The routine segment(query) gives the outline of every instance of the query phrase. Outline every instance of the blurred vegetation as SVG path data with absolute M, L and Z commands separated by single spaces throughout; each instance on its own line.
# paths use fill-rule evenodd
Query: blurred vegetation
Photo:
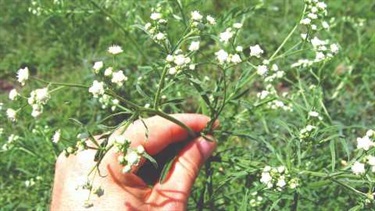
M 54 4 L 53 1 L 39 0 L 34 6 L 31 1 L 19 0 L 0 0 L 0 102 L 6 103 L 9 90 L 18 86 L 15 78 L 17 69 L 28 66 L 33 76 L 51 81 L 90 84 L 93 78 L 91 67 L 95 61 L 103 59 L 103 53 L 111 44 L 120 44 L 127 53 L 123 57 L 127 64 L 126 72 L 134 80 L 143 74 L 137 68 L 148 65 L 152 59 L 165 57 L 165 53 L 155 48 L 154 44 L 137 26 L 144 24 L 157 1 L 126 1 L 96 0 L 58 1 L 62 4 Z M 307 74 L 302 76 L 302 86 L 308 94 L 308 82 L 313 82 L 323 87 L 311 95 L 307 101 L 317 104 L 314 96 L 321 95 L 332 127 L 328 134 L 340 133 L 341 137 L 337 147 L 337 153 L 347 154 L 344 150 L 354 148 L 354 139 L 364 133 L 366 128 L 375 128 L 375 3 L 367 0 L 351 1 L 328 1 L 329 17 L 336 17 L 337 25 L 331 29 L 329 36 L 341 45 L 341 53 L 324 67 L 320 82 Z M 56 128 L 61 128 L 66 139 L 74 139 L 80 131 L 68 118 L 74 117 L 85 123 L 94 130 L 102 130 L 94 127 L 95 123 L 109 112 L 96 107 L 86 94 L 86 90 L 68 89 L 54 97 L 49 105 L 48 118 L 26 123 L 20 126 L 5 124 L 6 118 L 3 111 L 0 115 L 0 128 L 4 128 L 4 135 L 16 132 L 22 135 L 21 139 L 29 139 L 18 146 L 22 150 L 12 150 L 0 153 L 0 207 L 4 210 L 45 210 L 49 203 L 54 171 L 54 161 L 64 147 L 51 144 L 50 138 Z M 213 162 L 215 171 L 213 172 L 215 204 L 218 210 L 236 210 L 240 207 L 246 210 L 242 202 L 250 199 L 251 195 L 248 189 L 260 189 L 254 181 L 260 180 L 255 176 L 258 172 L 251 161 L 276 165 L 277 161 L 269 161 L 263 153 L 274 153 L 265 147 L 262 140 L 284 140 L 274 144 L 282 147 L 289 138 L 288 132 L 293 125 L 284 125 L 280 122 L 295 123 L 301 121 L 304 108 L 292 115 L 278 116 L 274 113 L 260 109 L 246 113 L 242 116 L 237 114 L 240 110 L 237 106 L 231 106 L 223 113 L 219 138 L 228 140 L 218 147 L 221 162 Z M 273 52 L 295 24 L 301 13 L 303 5 L 302 1 L 278 0 L 263 1 L 247 0 L 226 1 L 222 0 L 201 1 L 195 0 L 181 0 L 184 12 L 198 10 L 206 14 L 212 14 L 216 17 L 220 28 L 246 17 L 240 38 L 241 43 L 263 43 L 266 47 L 266 53 Z M 354 207 L 357 203 L 357 197 L 350 194 L 348 190 L 338 185 L 314 184 L 310 183 L 307 189 L 302 189 L 299 200 L 299 210 L 311 210 L 315 208 L 338 210 Z M 277 195 L 263 195 L 271 202 L 259 209 L 279 209 L 293 206 L 293 193 L 287 194 L 280 192 L 279 201 L 275 202 Z M 200 105 L 193 100 L 187 103 L 166 109 L 171 112 L 179 112 L 184 111 L 195 112 Z M 204 174 L 203 172 L 193 191 L 190 205 L 194 207 L 195 201 L 200 197 Z M 158 1 L 172 6 L 172 14 L 180 14 L 177 1 Z M 329 147 L 328 142 L 316 145 L 316 155 L 325 156 L 322 147 Z M 245 133 L 230 134 L 236 128 L 250 128 L 251 134 Z M 168 27 L 178 36 L 182 29 L 172 22 Z M 296 85 L 285 82 L 280 86 L 288 90 L 296 90 Z M 35 180 L 35 185 L 29 187 L 25 186 L 25 180 Z M 39 6 L 43 7 L 39 15 L 33 14 L 32 10 Z M 134 90 L 125 94 L 130 97 L 139 96 Z M 320 164 L 313 164 L 318 168 L 327 167 L 322 159 Z M 35 125 L 48 125 L 48 128 L 35 129 Z M 7 136 L 1 135 L 0 144 L 6 142 Z M 253 95 L 259 90 L 255 87 L 248 95 Z M 323 132 L 316 139 L 328 138 Z M 363 26 L 356 26 L 363 18 Z M 297 106 L 303 103 L 293 101 Z M 184 89 L 182 85 L 175 89 Z M 265 121 L 273 117 L 273 121 Z M 205 70 L 207 75 L 211 70 Z

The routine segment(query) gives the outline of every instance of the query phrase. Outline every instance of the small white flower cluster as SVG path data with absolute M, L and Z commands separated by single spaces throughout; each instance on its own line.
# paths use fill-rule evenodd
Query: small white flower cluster
M 242 23 L 234 23 L 233 26 L 233 28 L 231 27 L 228 28 L 223 32 L 219 34 L 219 41 L 223 43 L 224 45 L 229 43 L 229 40 L 232 39 L 236 32 L 241 28 L 242 28 Z
M 308 125 L 300 130 L 299 137 L 301 142 L 305 139 L 311 136 L 312 131 L 316 130 L 317 128 L 318 127 L 309 124 Z
M 270 166 L 265 166 L 261 174 L 261 177 L 260 182 L 268 186 L 267 187 L 267 188 L 271 188 L 275 187 L 277 189 L 276 190 L 280 191 L 288 187 L 292 189 L 295 189 L 298 185 L 298 179 L 296 178 L 291 178 L 285 166 L 272 167 Z
M 96 80 L 94 80 L 92 86 L 89 88 L 89 92 L 92 93 L 94 98 L 97 98 L 103 95 L 104 95 L 105 91 L 105 86 L 104 82 L 100 82 Z
M 205 19 L 203 16 L 200 12 L 195 10 L 191 12 L 191 26 L 194 28 L 203 29 L 205 25 L 216 25 L 216 21 L 212 16 L 208 15 L 207 15 Z
M 3 145 L 1 149 L 4 151 L 10 150 L 14 145 L 14 142 L 20 139 L 21 138 L 17 135 L 13 134 L 11 134 L 8 138 L 6 143 L 4 144 Z
M 320 114 L 319 112 L 313 110 L 308 113 L 309 118 L 316 119 L 320 120 L 321 122 L 323 119 L 323 118 Z
M 117 107 L 119 104 L 119 100 L 117 99 L 115 99 L 108 95 L 105 94 L 98 98 L 99 103 L 101 103 L 102 107 L 102 109 L 106 109 L 107 108 L 110 106 L 111 111 L 115 111 Z
M 309 41 L 313 48 L 315 52 L 315 58 L 310 60 L 308 59 L 300 59 L 296 62 L 291 65 L 291 67 L 306 67 L 310 66 L 315 63 L 319 62 L 324 61 L 331 58 L 339 52 L 339 45 L 335 43 L 332 43 L 328 40 L 321 40 L 316 36 L 310 40 L 308 34 L 302 33 L 301 38 L 305 41 Z M 304 2 L 306 2 L 308 6 L 305 16 L 301 21 L 300 24 L 305 25 L 315 32 L 319 29 L 317 25 L 319 20 L 322 20 L 320 23 L 323 30 L 329 30 L 330 26 L 329 23 L 323 20 L 325 16 L 326 16 L 327 12 L 327 6 L 324 2 L 316 0 L 309 0 Z
M 70 146 L 68 147 L 64 150 L 65 156 L 69 156 L 71 154 L 77 154 L 75 153 L 83 151 L 87 149 L 88 149 L 87 143 L 89 136 L 89 134 L 85 133 L 79 133 L 77 136 L 78 141 L 77 141 L 75 146 Z
M 368 130 L 366 133 L 366 135 L 362 137 L 358 137 L 356 141 L 357 141 L 357 149 L 362 149 L 366 151 L 367 151 L 371 148 L 375 146 L 374 140 L 375 138 L 375 131 L 373 130 Z
M 366 171 L 365 165 L 366 163 L 370 166 L 371 170 L 371 172 L 375 173 L 375 156 L 371 155 L 365 155 L 367 156 L 361 158 L 362 162 L 360 161 L 355 161 L 351 167 L 352 172 L 356 175 L 360 175 L 365 173 Z M 357 149 L 361 149 L 367 151 L 371 150 L 375 145 L 374 141 L 375 139 L 375 131 L 371 129 L 366 132 L 365 136 L 357 138 Z
M 320 113 L 314 110 L 312 110 L 308 112 L 308 118 L 310 122 L 310 124 L 307 124 L 306 127 L 305 127 L 300 130 L 299 137 L 301 142 L 305 140 L 311 136 L 312 132 L 317 130 L 318 128 L 317 123 L 318 125 L 320 120 L 321 122 L 323 119 L 323 118 Z
M 8 108 L 6 111 L 7 118 L 11 121 L 14 122 L 17 120 L 17 111 L 11 108 Z
M 365 164 L 367 163 L 369 166 L 371 170 L 371 172 L 375 173 L 375 156 L 369 155 L 365 157 L 364 162 L 366 163 L 358 162 L 360 161 L 355 161 L 351 167 L 353 174 L 358 175 L 365 174 L 366 172 Z
M 342 16 L 342 21 L 350 23 L 356 28 L 360 28 L 365 26 L 366 20 L 367 19 L 359 18 L 355 18 L 348 16 L 344 16 L 343 18 Z
M 319 19 L 327 15 L 327 5 L 323 1 L 311 0 L 307 0 L 309 1 L 305 1 L 308 6 L 304 17 L 300 22 L 301 25 L 305 25 L 312 29 L 312 30 L 316 30 L 318 29 L 317 25 L 316 25 Z
M 150 34 L 153 40 L 159 43 L 163 41 L 167 38 L 165 33 L 161 31 L 160 30 L 160 25 L 164 25 L 168 22 L 167 21 L 166 19 L 163 19 L 163 16 L 161 12 L 158 10 L 162 9 L 160 8 L 155 9 L 157 10 L 153 9 L 154 11 L 151 13 L 150 18 L 152 21 L 145 24 L 144 28 L 146 32 Z
M 111 55 L 116 55 L 122 53 L 123 51 L 121 47 L 122 46 L 117 45 L 113 45 L 108 48 L 108 53 L 113 54 Z M 100 62 L 97 64 L 96 64 L 98 68 L 102 68 L 100 66 L 104 64 L 100 64 Z
M 34 117 L 37 117 L 41 115 L 43 111 L 44 105 L 47 103 L 51 96 L 50 95 L 47 87 L 43 88 L 34 90 L 30 93 L 30 97 L 28 99 L 28 104 L 32 107 L 32 111 L 31 115 Z
M 257 207 L 261 205 L 263 201 L 263 197 L 259 195 L 258 196 L 258 192 L 254 192 L 250 194 L 251 198 L 249 202 L 251 207 Z
M 35 185 L 37 181 L 39 181 L 43 179 L 41 176 L 37 176 L 34 178 L 32 178 L 28 180 L 25 180 L 24 183 L 25 187 L 27 188 L 31 187 Z
M 239 54 L 235 53 L 236 54 L 228 54 L 225 50 L 221 49 L 215 53 L 216 57 L 217 61 L 218 59 L 219 64 L 228 64 L 232 63 L 233 64 L 237 64 L 242 62 L 242 60 Z
M 19 95 L 20 95 L 17 91 L 16 89 L 13 89 L 9 92 L 9 96 L 8 96 L 11 101 L 12 101 L 16 100 Z
M 41 7 L 41 4 L 40 6 L 39 1 L 33 1 L 35 0 L 31 1 L 31 5 L 28 9 L 28 11 L 34 15 L 39 16 L 44 13 L 45 13 L 45 9 Z
M 18 70 L 17 75 L 17 79 L 19 83 L 21 83 L 22 86 L 24 86 L 26 81 L 29 79 L 29 71 L 28 67 L 24 67 L 26 68 L 22 68 Z
M 172 75 L 173 75 L 187 68 L 191 70 L 192 70 L 196 67 L 192 64 L 189 63 L 191 63 L 191 59 L 186 55 L 183 54 L 182 50 L 179 49 L 178 51 L 177 49 L 174 55 L 167 55 L 166 59 L 165 59 L 168 64 L 169 71 L 167 72 Z
M 60 140 L 61 136 L 61 129 L 58 129 L 58 131 L 57 129 L 52 137 L 52 142 L 57 144 Z
M 118 152 L 122 154 L 118 156 L 118 162 L 123 166 L 122 173 L 130 173 L 133 167 L 138 166 L 141 160 L 142 156 L 146 153 L 144 148 L 141 144 L 135 149 L 131 149 L 130 146 L 130 141 L 126 139 L 124 135 L 115 135 L 114 138 L 114 144 L 116 152 Z
M 264 52 L 264 50 L 257 44 L 253 46 L 250 46 L 250 57 L 253 57 L 260 58 L 261 56 Z
M 272 101 L 267 103 L 267 105 L 269 108 L 274 110 L 281 109 L 285 111 L 293 111 L 293 109 L 291 105 L 289 104 L 285 104 L 283 101 L 279 100 L 274 100 Z

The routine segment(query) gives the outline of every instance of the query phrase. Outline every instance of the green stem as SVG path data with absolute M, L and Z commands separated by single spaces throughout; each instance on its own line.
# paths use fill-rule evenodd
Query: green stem
M 160 79 L 158 88 L 155 96 L 154 101 L 153 107 L 156 109 L 158 109 L 159 105 L 160 99 L 161 90 L 164 88 L 165 80 L 166 75 L 168 70 L 167 67 L 167 65 L 165 65 Z
M 297 29 L 300 24 L 300 22 L 303 18 L 306 10 L 307 9 L 307 5 L 305 4 L 302 14 L 302 15 L 298 22 L 293 28 L 277 49 L 272 55 L 269 59 L 269 61 L 272 61 L 273 59 L 279 52 L 284 46 L 286 43 L 294 33 L 296 29 Z
M 188 134 L 193 138 L 197 137 L 197 134 L 190 128 L 186 125 L 185 124 L 160 110 L 152 108 L 145 108 L 138 105 L 130 101 L 123 98 L 112 91 L 107 91 L 106 94 L 107 94 L 118 99 L 123 102 L 137 110 L 139 112 L 144 112 L 148 114 L 155 115 L 157 115 L 174 123 L 187 130 Z
M 53 82 L 49 82 L 35 77 L 31 77 L 35 80 L 39 82 L 44 83 L 49 85 L 53 85 L 58 86 L 68 87 L 83 88 L 88 89 L 89 87 L 84 85 L 78 84 L 67 83 Z

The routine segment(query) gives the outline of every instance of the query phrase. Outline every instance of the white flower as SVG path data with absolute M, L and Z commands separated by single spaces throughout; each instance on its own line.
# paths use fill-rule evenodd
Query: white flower
M 96 80 L 94 80 L 92 85 L 89 89 L 89 92 L 92 93 L 94 98 L 98 98 L 100 96 L 98 95 L 103 95 L 105 91 L 104 88 L 104 83 L 102 82 L 100 82 Z
M 140 156 L 134 151 L 131 151 L 127 153 L 125 157 L 125 159 L 128 163 L 130 165 L 137 165 L 140 160 Z
M 113 68 L 111 67 L 107 67 L 109 68 L 106 68 L 104 72 L 104 76 L 111 76 L 113 72 Z
M 374 146 L 374 142 L 372 142 L 368 136 L 363 136 L 365 137 L 358 137 L 357 140 L 357 149 L 362 149 L 366 150 L 366 151 L 370 149 L 370 147 Z
M 329 24 L 325 21 L 322 22 L 322 27 L 325 29 L 329 29 L 330 25 L 329 27 Z
M 227 61 L 228 57 L 229 56 L 227 52 L 222 49 L 214 54 L 216 55 L 216 56 L 220 64 L 222 64 Z
M 18 70 L 17 74 L 18 82 L 21 83 L 22 86 L 24 86 L 26 81 L 28 80 L 29 76 L 29 71 L 28 67 L 23 68 L 22 70 L 22 68 Z
M 195 51 L 199 50 L 199 48 L 200 42 L 198 41 L 193 41 L 190 45 L 188 49 L 190 50 L 188 51 Z
M 193 11 L 192 10 L 191 15 L 192 20 L 197 21 L 198 21 L 202 20 L 203 16 L 198 12 L 200 11 Z
M 8 108 L 6 111 L 6 114 L 9 120 L 14 121 L 12 122 L 16 121 L 16 116 L 17 112 L 13 109 L 12 108 Z
M 330 46 L 330 50 L 333 54 L 337 54 L 339 50 L 339 46 L 336 44 L 331 44 Z
M 32 107 L 32 111 L 31 115 L 35 118 L 41 115 L 43 111 L 43 106 L 39 104 L 33 104 Z
M 260 47 L 258 44 L 257 45 L 251 46 L 250 47 L 250 56 L 256 56 L 254 57 L 260 58 L 261 54 L 265 53 L 264 52 Z
M 312 130 L 316 129 L 316 126 L 308 125 L 305 127 L 305 129 L 307 132 L 311 132 Z
M 103 68 L 103 62 L 102 61 L 98 61 L 94 63 L 93 68 L 95 73 L 97 74 L 100 70 L 101 69 Z
M 262 91 L 258 93 L 257 92 L 257 97 L 261 99 L 265 99 L 270 93 L 269 91 L 265 90 Z
M 306 40 L 308 38 L 308 34 L 304 33 L 300 34 L 300 35 L 302 39 L 302 40 Z
M 279 166 L 278 168 L 277 166 L 277 170 L 279 173 L 283 173 L 285 170 L 285 166 Z
M 114 142 L 117 144 L 122 145 L 126 143 L 127 141 L 126 137 L 123 135 L 115 135 L 113 138 Z
M 130 173 L 131 169 L 131 166 L 129 165 L 128 165 L 124 166 L 124 168 L 122 169 L 122 173 L 126 174 L 124 173 Z
M 155 39 L 160 41 L 161 40 L 165 39 L 165 34 L 161 32 L 159 32 L 159 33 L 155 35 Z
M 189 67 L 190 70 L 195 70 L 196 65 L 194 64 L 190 64 Z
M 174 58 L 174 56 L 169 54 L 168 54 L 166 58 L 166 61 L 169 62 L 173 62 Z
M 276 185 L 281 188 L 283 188 L 286 184 L 286 182 L 284 178 L 280 178 L 277 183 Z
M 9 99 L 12 101 L 14 101 L 18 96 L 19 95 L 16 89 L 12 89 L 9 93 Z
M 307 114 L 312 117 L 318 117 L 321 115 L 317 112 L 315 111 L 311 111 Z
M 317 14 L 313 13 L 309 13 L 307 16 L 308 18 L 313 19 L 317 19 L 318 18 Z
M 177 73 L 177 69 L 174 67 L 172 67 L 170 68 L 168 73 L 172 75 L 176 74 Z
M 124 75 L 123 71 L 120 70 L 116 72 L 113 72 L 111 82 L 116 84 L 118 86 L 122 86 L 125 80 L 126 81 L 129 79 Z
M 242 62 L 242 61 L 239 55 L 237 54 L 233 54 L 235 55 L 231 55 L 230 60 L 232 63 L 237 64 Z
M 138 154 L 142 154 L 145 153 L 145 150 L 143 146 L 141 145 L 140 144 L 137 148 L 137 152 Z
M 315 38 L 311 39 L 311 44 L 312 44 L 314 48 L 318 48 L 319 47 L 327 44 L 327 41 L 321 40 L 317 37 L 313 37 Z
M 215 25 L 216 24 L 216 20 L 211 16 L 208 15 L 206 18 L 207 22 L 211 25 Z
M 220 32 L 219 39 L 220 41 L 226 43 L 230 40 L 229 39 L 233 37 L 233 33 L 232 33 L 230 28 L 228 28 L 225 32 L 221 33 Z
M 242 46 L 238 46 L 235 48 L 236 52 L 242 52 L 243 51 L 243 47 Z
M 369 155 L 368 157 L 367 155 L 368 163 L 369 165 L 374 166 L 375 166 L 375 156 Z
M 173 62 L 178 66 L 182 66 L 190 62 L 190 58 L 183 56 L 185 55 L 179 54 L 181 55 L 178 55 L 174 57 L 174 61 Z
M 264 183 L 262 184 L 267 184 L 271 183 L 272 179 L 272 178 L 269 172 L 262 172 L 260 182 Z
M 117 45 L 113 45 L 109 47 L 108 50 L 109 53 L 114 55 L 122 53 L 123 51 L 121 47 Z
M 351 168 L 352 172 L 357 175 L 365 173 L 365 166 L 364 164 L 357 161 L 356 161 Z
M 234 23 L 233 26 L 234 28 L 238 29 L 242 28 L 243 24 L 241 23 Z
M 298 185 L 298 180 L 296 178 L 292 178 L 289 182 L 289 186 L 291 189 L 295 189 Z
M 311 19 L 309 18 L 305 18 L 301 20 L 300 23 L 300 24 L 305 25 L 309 25 L 311 23 Z
M 35 93 L 35 99 L 37 103 L 42 104 L 46 104 L 47 102 L 50 98 L 49 91 L 48 93 L 48 88 L 46 87 L 41 89 L 37 89 L 33 92 Z
M 318 12 L 318 8 L 314 6 L 310 8 L 310 11 L 313 13 L 317 13 Z
M 272 167 L 271 169 L 271 166 L 266 166 L 263 168 L 263 172 L 267 172 L 271 171 Z
M 316 4 L 317 8 L 318 8 L 322 10 L 324 10 L 328 7 L 327 6 L 324 2 L 319 2 Z
M 151 14 L 150 17 L 152 20 L 158 20 L 162 18 L 162 17 L 161 13 L 159 13 L 155 12 Z
M 56 131 L 55 132 L 52 138 L 52 142 L 54 143 L 58 143 L 60 141 L 61 135 L 61 130 L 60 129 Z
M 262 76 L 266 74 L 268 70 L 268 67 L 265 65 L 258 65 L 257 68 L 257 74 L 262 75 Z

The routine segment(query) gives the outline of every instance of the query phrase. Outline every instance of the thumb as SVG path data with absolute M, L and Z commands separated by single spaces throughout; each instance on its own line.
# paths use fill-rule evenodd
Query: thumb
M 175 198 L 181 195 L 180 201 L 186 198 L 190 195 L 191 186 L 192 187 L 201 167 L 208 158 L 212 154 L 216 147 L 216 142 L 206 140 L 202 137 L 199 137 L 187 144 L 178 155 L 173 164 L 170 170 L 169 174 L 163 184 L 157 184 L 154 189 L 156 189 L 159 191 L 165 191 L 165 193 L 171 193 L 173 194 L 172 198 Z M 214 138 L 209 136 L 207 137 L 211 140 Z M 182 194 L 175 194 L 180 193 Z

